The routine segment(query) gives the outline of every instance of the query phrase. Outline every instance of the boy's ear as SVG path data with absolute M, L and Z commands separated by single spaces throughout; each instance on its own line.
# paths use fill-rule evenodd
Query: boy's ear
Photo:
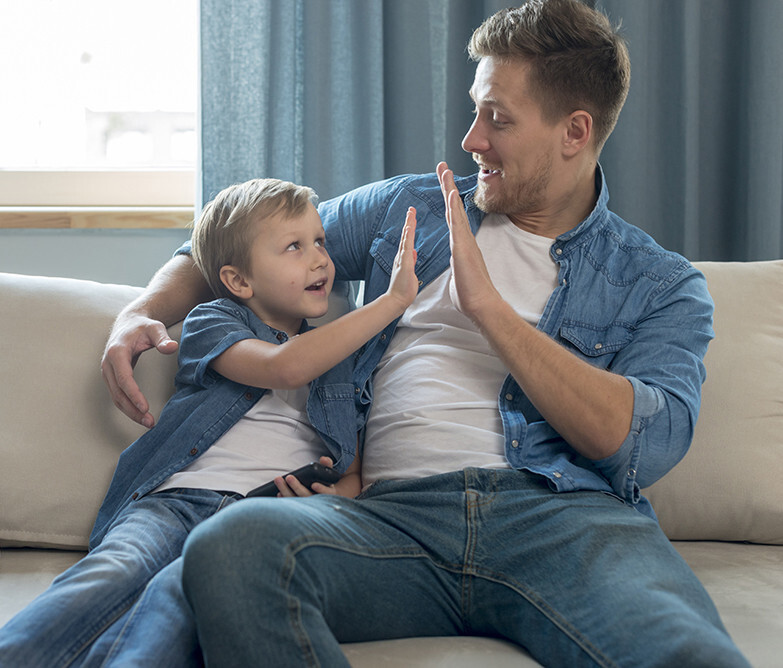
M 233 295 L 240 299 L 250 299 L 253 295 L 253 289 L 246 280 L 244 276 L 237 267 L 230 265 L 226 265 L 220 268 L 220 280 Z
M 590 142 L 592 135 L 593 120 L 591 114 L 583 110 L 578 110 L 571 113 L 566 122 L 563 147 L 565 155 L 570 156 L 576 155 L 580 151 L 584 149 Z

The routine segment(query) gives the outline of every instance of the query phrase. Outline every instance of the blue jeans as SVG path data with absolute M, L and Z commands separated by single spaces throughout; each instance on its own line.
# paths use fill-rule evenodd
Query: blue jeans
M 480 635 L 506 638 L 526 648 L 538 662 L 548 666 L 686 666 L 733 667 L 749 665 L 728 636 L 706 591 L 654 522 L 611 495 L 599 492 L 554 493 L 539 476 L 513 471 L 472 469 L 418 480 L 377 482 L 358 501 L 324 495 L 303 499 L 254 499 L 235 505 L 198 527 L 185 543 L 183 589 L 195 613 L 201 645 L 209 666 L 349 666 L 337 643 L 417 636 Z
M 170 585 L 172 581 L 179 585 L 179 563 L 171 569 L 164 568 L 179 558 L 187 535 L 196 525 L 233 501 L 233 497 L 207 490 L 184 489 L 166 491 L 144 497 L 130 506 L 117 519 L 99 546 L 54 580 L 48 589 L 0 629 L 0 666 L 44 666 L 51 668 L 100 665 L 131 616 L 129 612 L 142 594 L 149 604 L 152 591 L 165 591 L 165 595 L 155 596 L 156 604 L 168 619 L 165 626 L 151 624 L 157 618 L 151 613 L 144 618 L 151 623 L 145 640 L 151 650 L 175 645 L 171 637 L 187 639 L 176 630 L 182 619 L 178 601 Z M 183 623 L 188 628 L 192 623 L 189 617 Z M 157 589 L 151 583 L 162 585 Z

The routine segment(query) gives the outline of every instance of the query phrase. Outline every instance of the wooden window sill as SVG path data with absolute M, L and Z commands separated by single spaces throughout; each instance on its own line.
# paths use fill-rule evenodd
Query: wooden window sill
M 193 221 L 194 213 L 193 207 L 101 207 L 0 207 L 0 229 L 151 229 L 188 228 Z

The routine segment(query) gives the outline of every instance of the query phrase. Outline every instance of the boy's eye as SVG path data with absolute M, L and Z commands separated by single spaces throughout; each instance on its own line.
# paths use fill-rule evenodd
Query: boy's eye
M 318 247 L 323 247 L 324 245 L 324 239 L 317 239 L 315 242 L 315 246 Z
M 287 251 L 294 250 L 298 250 L 300 246 L 299 242 L 292 242 L 286 249 Z

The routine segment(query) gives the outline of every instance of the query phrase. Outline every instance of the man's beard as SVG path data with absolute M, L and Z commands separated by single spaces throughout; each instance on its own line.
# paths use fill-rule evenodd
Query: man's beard
M 501 172 L 500 183 L 495 185 L 490 193 L 488 187 L 483 181 L 479 180 L 474 200 L 479 209 L 487 213 L 498 213 L 507 215 L 524 214 L 540 211 L 545 200 L 545 196 L 550 180 L 553 161 L 551 155 L 545 154 L 538 159 L 534 176 L 528 180 L 510 183 L 506 180 L 503 172 Z

